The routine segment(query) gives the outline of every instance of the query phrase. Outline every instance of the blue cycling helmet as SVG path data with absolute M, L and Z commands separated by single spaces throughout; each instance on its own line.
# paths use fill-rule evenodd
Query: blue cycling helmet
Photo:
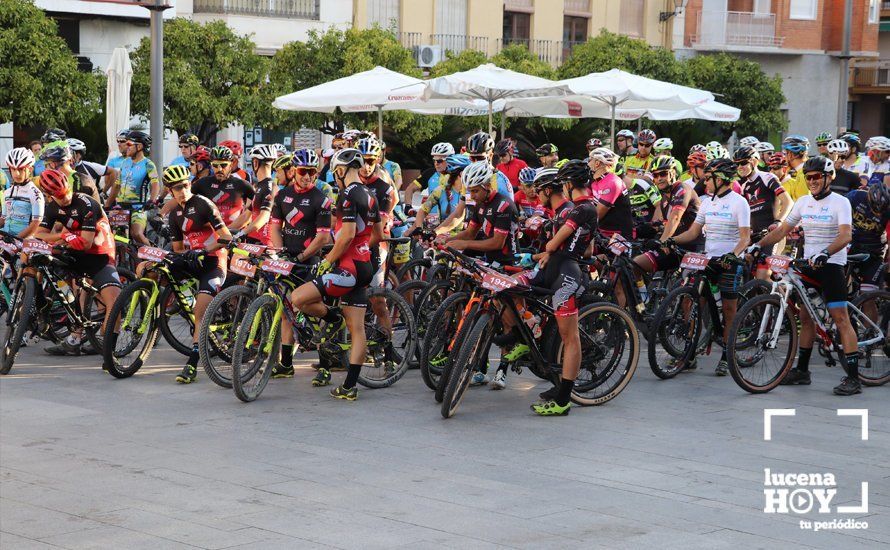
M 520 183 L 531 184 L 533 183 L 537 170 L 534 168 L 526 167 L 521 169 L 518 176 Z
M 808 139 L 804 136 L 800 135 L 789 135 L 782 141 L 782 149 L 797 154 L 806 152 L 809 148 L 810 144 Z
M 302 167 L 318 167 L 319 160 L 317 155 L 314 150 L 307 148 L 301 148 L 294 151 L 295 152 L 291 155 L 292 159 L 291 162 L 293 166 Z
M 467 155 L 459 154 L 451 154 L 446 159 L 446 173 L 451 174 L 458 173 L 462 171 L 471 164 L 471 160 Z

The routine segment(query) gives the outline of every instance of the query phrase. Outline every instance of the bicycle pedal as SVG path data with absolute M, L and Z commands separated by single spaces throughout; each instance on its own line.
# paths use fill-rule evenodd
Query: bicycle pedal
M 521 375 L 523 371 L 523 367 L 517 364 L 513 364 L 512 366 L 511 364 L 511 370 L 518 375 Z

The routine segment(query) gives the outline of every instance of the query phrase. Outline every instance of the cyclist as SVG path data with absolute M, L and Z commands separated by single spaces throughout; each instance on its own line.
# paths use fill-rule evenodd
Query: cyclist
M 632 177 L 623 173 L 624 167 L 619 163 L 616 167 L 615 174 L 621 177 L 628 190 L 628 197 L 633 217 L 634 233 L 634 238 L 646 239 L 656 236 L 656 231 L 651 222 L 655 212 L 661 200 L 661 195 L 656 186 L 642 178 Z
M 673 156 L 672 151 L 673 147 L 673 143 L 671 139 L 667 137 L 663 137 L 656 140 L 653 145 L 653 151 L 655 156 Z M 678 174 L 682 173 L 682 167 L 678 172 Z M 675 157 L 675 161 L 679 164 L 679 159 L 678 161 Z
M 493 167 L 492 156 L 493 158 L 494 141 L 487 132 L 478 132 L 468 138 L 466 146 L 467 154 L 472 162 L 477 162 L 485 159 Z M 514 197 L 514 192 L 513 187 L 510 181 L 504 173 L 498 170 L 494 169 L 491 183 L 493 191 L 506 196 L 512 201 Z
M 635 134 L 630 130 L 624 129 L 617 132 L 615 137 L 616 147 L 616 152 L 622 161 L 626 162 L 627 158 L 635 155 L 638 151 L 634 148 Z
M 857 134 L 849 132 L 842 134 L 838 138 L 848 143 L 850 150 L 849 154 L 843 161 L 843 168 L 855 173 L 861 177 L 863 174 L 867 173 L 870 161 L 866 155 L 862 154 L 862 145 L 861 140 Z
M 809 142 L 806 137 L 799 135 L 790 135 L 783 140 L 782 149 L 788 162 L 790 178 L 783 185 L 795 203 L 800 198 L 808 194 L 808 187 L 803 174 L 802 168 L 808 157 Z
M 724 324 L 723 338 L 725 343 L 737 309 L 740 267 L 734 264 L 738 257 L 750 245 L 751 231 L 751 211 L 747 200 L 731 188 L 737 172 L 736 164 L 726 158 L 710 161 L 706 167 L 707 196 L 703 198 L 695 220 L 686 231 L 668 240 L 679 245 L 685 245 L 698 241 L 703 233 L 703 227 L 707 226 L 704 245 L 705 254 L 711 259 L 706 272 L 711 282 L 716 283 L 720 291 Z M 728 364 L 725 346 L 715 371 L 716 376 L 728 375 Z M 748 150 L 753 151 L 752 147 L 743 147 Z
M 649 129 L 642 129 L 637 136 L 637 150 L 636 154 L 626 156 L 625 161 L 625 167 L 629 170 L 633 168 L 641 168 L 649 171 L 650 165 L 655 157 L 652 153 L 653 146 L 656 140 L 656 136 L 655 132 Z
M 871 162 L 867 174 L 863 174 L 863 179 L 867 185 L 878 184 L 890 185 L 890 138 L 882 136 L 877 136 L 870 139 L 868 145 L 868 155 Z
M 824 155 L 833 161 L 835 165 L 836 176 L 832 182 L 832 191 L 845 196 L 852 191 L 860 187 L 860 179 L 858 174 L 842 167 L 842 163 L 850 154 L 850 148 L 848 142 L 840 139 L 836 139 L 829 142 L 826 148 L 827 154 Z
M 230 232 L 238 230 L 245 226 L 250 215 L 248 203 L 254 196 L 254 189 L 248 182 L 233 173 L 237 168 L 237 160 L 231 149 L 225 146 L 217 146 L 212 149 L 210 153 L 213 175 L 195 180 L 191 190 L 196 194 L 201 195 L 211 200 L 218 208 Z
M 272 246 L 283 249 L 286 254 L 300 263 L 311 263 L 323 247 L 331 242 L 331 209 L 334 201 L 313 182 L 317 165 L 310 156 L 315 154 L 311 149 L 298 149 L 291 155 L 279 157 L 272 164 L 280 172 L 280 181 L 285 185 L 275 196 L 269 226 Z M 281 362 L 273 367 L 272 376 L 276 378 L 292 377 L 294 372 L 292 364 L 294 339 L 292 328 L 288 322 L 282 322 Z M 313 379 L 313 385 L 325 385 L 330 379 L 330 365 L 320 363 L 318 379 L 322 384 Z
M 131 208 L 135 205 L 150 205 L 157 204 L 160 193 L 157 170 L 152 160 L 145 155 L 151 148 L 151 137 L 145 132 L 135 130 L 128 133 L 128 157 L 122 164 L 120 174 L 106 201 L 106 207 L 118 206 L 127 209 Z M 151 245 L 145 234 L 145 230 L 147 223 L 147 214 L 145 209 L 138 212 L 131 212 L 130 235 L 137 242 L 144 245 Z
M 790 179 L 788 163 L 785 155 L 780 152 L 775 152 L 767 158 L 767 165 L 770 171 L 778 180 L 784 189 L 786 182 Z
M 41 152 L 41 158 L 44 162 L 44 169 L 58 170 L 65 174 L 69 181 L 69 185 L 74 192 L 82 192 L 91 196 L 94 200 L 99 201 L 99 196 L 96 187 L 96 182 L 92 180 L 89 176 L 76 172 L 72 163 L 72 157 L 70 149 L 66 140 L 59 141 L 48 143 Z
M 865 253 L 869 255 L 869 259 L 858 264 L 857 269 L 861 293 L 879 289 L 886 270 L 885 258 L 886 250 L 886 231 L 890 222 L 890 188 L 882 184 L 871 184 L 865 189 L 856 189 L 849 192 L 846 196 L 850 203 L 852 215 L 852 244 L 850 250 L 851 254 Z
M 2 216 L 0 223 L 6 232 L 11 233 L 23 239 L 34 234 L 38 227 L 44 214 L 45 206 L 44 196 L 31 179 L 35 158 L 32 152 L 28 148 L 21 147 L 10 150 L 6 157 L 6 163 L 11 175 L 12 184 L 4 193 Z
M 127 157 L 128 141 L 127 136 L 129 132 L 129 129 L 121 129 L 116 136 L 116 141 L 119 153 L 118 155 L 113 157 L 108 160 L 107 166 L 115 169 L 118 173 L 123 162 Z M 104 192 L 108 192 L 114 183 L 114 179 L 110 181 L 106 180 L 106 188 Z
M 834 139 L 832 133 L 825 131 L 820 133 L 815 137 L 815 141 L 819 155 L 823 156 L 827 156 L 828 150 L 828 144 Z
M 769 158 L 775 151 L 774 146 L 769 142 L 760 142 L 754 146 L 755 150 L 757 151 L 760 156 L 761 160 L 758 167 L 761 171 L 769 171 L 768 164 L 767 162 Z
M 500 141 L 495 148 L 494 153 L 498 158 L 500 162 L 496 166 L 497 170 L 505 175 L 509 181 L 515 193 L 519 186 L 519 172 L 524 168 L 528 167 L 527 163 L 515 156 L 516 146 L 513 140 L 508 138 Z
M 447 179 L 446 166 L 446 158 L 456 153 L 454 147 L 451 143 L 441 142 L 434 145 L 431 150 L 431 154 L 433 162 L 433 167 L 422 172 L 419 177 L 412 182 L 405 191 L 404 198 L 404 202 L 410 207 L 413 203 L 413 196 L 415 192 L 427 190 L 430 195 Z
M 254 181 L 250 173 L 249 173 L 241 167 L 241 159 L 243 152 L 243 148 L 240 142 L 232 140 L 227 140 L 219 143 L 218 145 L 227 148 L 231 151 L 233 156 L 232 161 L 233 166 L 230 170 L 230 174 L 240 178 L 252 185 Z
M 591 151 L 587 164 L 579 160 L 570 161 L 559 170 L 565 178 L 580 178 L 582 174 L 591 173 L 592 179 L 590 185 L 598 216 L 599 231 L 608 238 L 618 233 L 626 239 L 633 239 L 634 223 L 628 189 L 624 183 L 613 171 L 618 159 L 617 155 L 607 148 L 599 148 Z
M 521 217 L 528 218 L 544 211 L 541 203 L 534 187 L 534 181 L 536 176 L 537 170 L 531 167 L 527 167 L 520 171 L 519 176 L 520 188 L 514 196 L 515 204 Z M 547 169 L 542 167 L 541 169 Z
M 99 291 L 99 299 L 105 306 L 106 321 L 111 308 L 120 293 L 121 283 L 115 264 L 115 245 L 110 226 L 100 204 L 87 194 L 73 192 L 68 177 L 61 171 L 48 168 L 40 175 L 40 187 L 49 199 L 44 211 L 44 215 L 34 236 L 48 243 L 68 249 L 66 253 L 75 260 L 67 267 L 71 271 L 86 276 Z M 46 348 L 47 352 L 54 355 L 76 354 L 93 354 L 99 352 L 87 343 L 82 343 L 82 331 L 72 331 L 58 347 Z
M 455 230 L 458 220 L 450 217 L 459 204 L 465 192 L 465 188 L 461 176 L 464 169 L 471 164 L 468 156 L 459 154 L 452 154 L 447 157 L 445 165 L 445 173 L 449 175 L 445 184 L 437 187 L 430 195 L 417 212 L 413 226 L 404 235 L 408 236 L 423 227 L 424 221 L 435 211 L 438 217 L 443 223 L 439 224 L 433 231 L 438 234 L 442 234 Z M 446 226 L 443 221 L 447 219 L 452 219 L 455 223 Z
M 590 139 L 588 139 L 585 145 L 588 155 L 593 150 L 604 146 L 601 140 L 592 136 Z
M 170 165 L 176 165 L 189 166 L 190 160 L 197 150 L 200 145 L 200 140 L 197 135 L 188 132 L 179 136 L 178 146 L 179 146 L 180 155 L 174 158 L 170 163 Z
M 792 201 L 779 181 L 774 175 L 768 172 L 761 172 L 757 167 L 759 157 L 756 151 L 751 146 L 743 146 L 736 150 L 733 158 L 738 174 L 741 187 L 741 194 L 745 199 L 750 208 L 750 227 L 752 235 L 763 235 L 775 228 L 786 218 L 792 207 Z M 756 277 L 765 280 L 769 278 L 769 269 L 764 261 L 756 266 Z
M 554 145 L 550 143 L 544 143 L 535 150 L 536 155 L 543 168 L 552 168 L 559 161 L 558 148 Z
M 179 255 L 174 262 L 174 273 L 177 277 L 198 279 L 198 293 L 195 297 L 194 312 L 194 327 L 200 326 L 206 308 L 222 287 L 226 277 L 228 253 L 226 247 L 233 237 L 227 228 L 216 204 L 206 197 L 192 192 L 193 185 L 189 178 L 189 171 L 182 165 L 172 165 L 163 172 L 163 181 L 173 197 L 174 206 L 168 217 L 173 251 Z M 199 355 L 197 330 L 193 330 L 193 346 L 185 366 L 176 378 L 177 383 L 188 384 L 196 380 Z
M 316 278 L 296 289 L 291 296 L 293 305 L 306 315 L 322 319 L 326 322 L 325 333 L 332 334 L 340 330 L 345 322 L 351 338 L 348 372 L 343 383 L 331 390 L 332 397 L 354 401 L 358 394 L 356 385 L 367 351 L 364 317 L 367 306 L 367 288 L 371 281 L 374 269 L 371 261 L 370 240 L 373 233 L 382 235 L 382 222 L 376 221 L 375 205 L 367 187 L 361 183 L 360 171 L 364 165 L 362 154 L 357 149 L 347 148 L 337 152 L 331 160 L 331 169 L 339 189 L 337 197 L 334 246 L 316 266 Z M 329 307 L 324 302 L 325 297 L 340 298 L 340 307 Z
M 852 214 L 850 202 L 843 197 L 831 192 L 830 184 L 834 173 L 833 161 L 824 157 L 814 157 L 809 159 L 800 167 L 810 192 L 796 201 L 790 214 L 782 224 L 749 249 L 749 253 L 755 253 L 776 243 L 798 225 L 802 225 L 806 238 L 804 244 L 804 254 L 809 260 L 809 266 L 800 270 L 807 288 L 820 288 L 824 302 L 838 330 L 845 357 L 845 367 L 846 375 L 834 390 L 835 395 L 850 395 L 861 393 L 861 387 L 858 377 L 858 359 L 857 336 L 851 324 L 847 310 L 847 287 L 843 269 L 847 262 L 847 247 L 852 237 Z M 815 336 L 815 326 L 806 309 L 801 306 L 799 310 L 801 323 L 798 365 L 783 378 L 782 385 L 810 384 L 809 361 Z
M 81 140 L 73 138 L 69 138 L 66 140 L 71 151 L 75 172 L 86 176 L 95 182 L 99 182 L 101 178 L 105 177 L 105 184 L 102 191 L 106 191 L 118 177 L 118 171 L 110 166 L 83 160 L 83 156 L 86 152 L 86 145 Z
M 245 237 L 249 240 L 266 246 L 271 245 L 270 226 L 269 222 L 273 206 L 273 202 L 277 189 L 272 180 L 273 173 L 272 164 L 279 156 L 278 152 L 272 145 L 260 145 L 252 148 L 249 153 L 253 172 L 256 176 L 255 193 L 250 205 L 250 219 L 246 226 L 233 235 L 233 240 L 238 241 Z
M 709 161 L 708 160 L 705 152 L 699 151 L 695 151 L 690 153 L 687 159 L 687 165 L 689 177 L 685 180 L 680 177 L 680 181 L 687 184 L 693 188 L 697 195 L 702 196 L 706 195 L 706 173 L 705 168 Z
M 389 175 L 393 185 L 396 190 L 401 190 L 403 183 L 401 166 L 397 163 L 391 160 L 387 159 L 387 146 L 385 142 L 380 141 L 381 152 L 379 162 L 382 167 L 386 170 Z
M 715 160 L 722 158 L 729 159 L 730 157 L 728 150 L 723 145 L 716 141 L 712 141 L 705 145 L 705 151 L 706 157 L 709 162 Z
M 56 128 L 48 128 L 45 133 L 41 136 L 40 140 L 41 148 L 37 154 L 37 159 L 34 168 L 34 178 L 39 177 L 43 170 L 47 168 L 45 159 L 43 157 L 43 150 L 48 144 L 52 143 L 65 141 L 67 138 L 66 132 L 64 130 Z

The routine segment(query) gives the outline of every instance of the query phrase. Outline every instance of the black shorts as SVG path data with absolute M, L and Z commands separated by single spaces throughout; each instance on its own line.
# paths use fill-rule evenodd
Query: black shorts
M 193 278 L 198 280 L 198 293 L 202 293 L 214 296 L 222 289 L 226 278 L 226 271 L 217 256 L 209 255 L 205 254 L 202 264 L 202 269 L 198 270 L 193 270 L 179 265 L 174 271 L 174 275 L 178 278 Z
M 719 263 L 718 258 L 713 258 L 709 260 L 705 273 L 710 282 L 717 285 L 721 294 L 721 298 L 730 300 L 737 299 L 739 295 L 739 289 L 742 278 L 742 267 L 734 265 L 724 267 L 723 265 Z
M 863 262 L 855 263 L 855 275 L 858 279 L 861 285 L 870 285 L 876 288 L 868 288 L 862 290 L 875 290 L 880 288 L 888 265 L 884 261 L 884 249 L 878 250 L 859 249 L 855 246 L 850 249 L 850 254 L 869 253 L 869 258 Z
M 649 251 L 644 254 L 653 264 L 655 268 L 654 272 L 674 270 L 679 268 L 683 255 L 687 252 L 700 252 L 702 247 L 690 244 L 689 246 L 679 248 L 680 252 L 676 252 L 672 250 L 666 252 L 661 247 L 655 250 Z
M 831 308 L 846 307 L 848 298 L 847 291 L 847 284 L 844 272 L 844 266 L 836 264 L 829 263 L 818 269 L 814 269 L 808 266 L 798 269 L 805 287 L 819 289 L 827 308 Z
M 544 269 L 538 272 L 535 278 L 530 281 L 531 285 L 550 289 L 554 291 L 552 298 L 552 306 L 556 317 L 564 317 L 574 315 L 578 313 L 577 297 L 583 292 L 584 286 L 582 282 L 582 272 L 578 263 L 567 256 L 552 254 Z
M 374 268 L 371 262 L 350 261 L 342 264 L 338 262 L 329 273 L 315 278 L 312 282 L 323 297 L 339 298 L 342 306 L 366 308 L 368 303 L 367 294 L 367 288 L 371 282 L 374 274 Z
M 90 279 L 93 285 L 100 291 L 107 287 L 116 287 L 120 288 L 122 284 L 114 263 L 109 255 L 101 254 L 91 254 L 80 251 L 67 250 L 66 254 L 74 260 L 73 264 L 68 268 L 69 271 L 82 274 Z

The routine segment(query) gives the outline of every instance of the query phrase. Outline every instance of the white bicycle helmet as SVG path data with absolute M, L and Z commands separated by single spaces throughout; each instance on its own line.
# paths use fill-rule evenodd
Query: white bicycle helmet
M 890 151 L 890 138 L 882 136 L 875 136 L 870 139 L 866 146 L 867 149 L 872 149 L 884 152 Z
M 74 151 L 82 153 L 86 151 L 86 146 L 84 142 L 78 139 L 74 138 L 69 138 L 65 141 L 67 141 L 69 148 Z
M 289 152 L 286 146 L 280 143 L 275 143 L 271 145 L 275 150 L 278 154 L 280 156 L 286 155 L 290 153 Z
M 482 186 L 490 186 L 492 177 L 494 175 L 492 167 L 488 161 L 482 160 L 470 164 L 462 173 L 462 180 L 467 189 Z
M 758 142 L 754 147 L 761 155 L 762 159 L 766 157 L 762 153 L 769 152 L 774 152 L 775 149 L 772 143 L 768 142 Z
M 753 136 L 747 136 L 740 139 L 739 144 L 741 146 L 747 146 L 756 147 L 757 144 L 760 143 L 759 139 Z
M 256 159 L 262 161 L 272 161 L 280 156 L 279 152 L 274 145 L 256 145 L 249 150 L 249 157 L 251 160 Z
M 729 158 L 729 154 L 725 147 L 723 147 L 719 142 L 714 141 L 707 143 L 706 147 L 707 151 L 706 154 L 708 161 L 715 160 L 721 158 Z
M 836 153 L 841 155 L 845 157 L 849 154 L 850 150 L 849 144 L 845 141 L 840 139 L 834 139 L 827 144 L 827 151 L 830 153 Z
M 330 169 L 335 170 L 341 166 L 344 166 L 348 168 L 360 168 L 365 164 L 360 151 L 354 148 L 346 148 L 338 151 L 330 161 Z
M 441 142 L 434 145 L 431 150 L 431 155 L 441 155 L 446 156 L 450 155 L 455 154 L 454 146 L 450 143 L 445 142 Z
M 15 148 L 9 151 L 6 156 L 6 167 L 19 169 L 34 165 L 35 159 L 33 152 L 29 149 L 24 147 L 18 147 L 20 148 Z
M 656 140 L 654 144 L 653 148 L 655 152 L 659 152 L 671 150 L 673 149 L 673 143 L 671 139 L 666 137 L 663 137 Z
M 617 155 L 607 148 L 601 147 L 592 150 L 589 155 L 589 158 L 603 163 L 610 167 L 616 165 L 618 160 Z

